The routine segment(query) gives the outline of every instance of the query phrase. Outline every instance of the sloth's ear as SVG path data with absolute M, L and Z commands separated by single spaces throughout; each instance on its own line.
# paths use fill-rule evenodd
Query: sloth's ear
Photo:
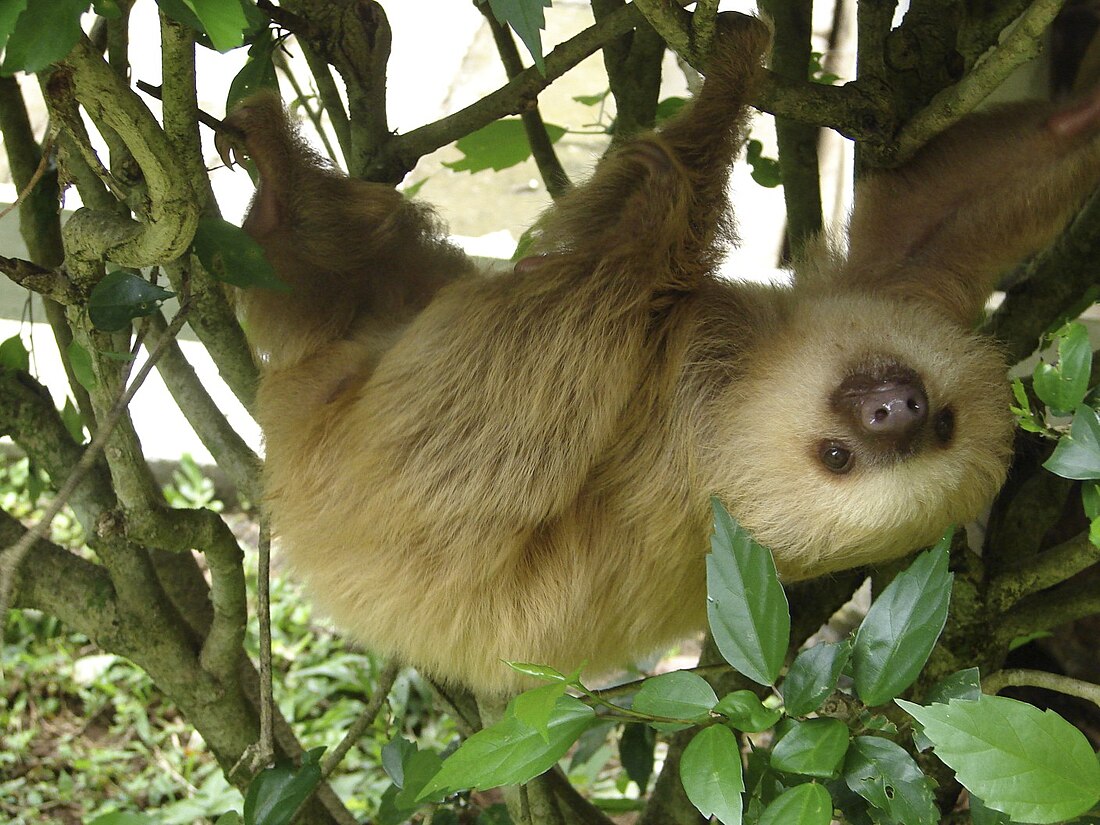
M 971 115 L 933 139 L 909 161 L 896 169 L 869 174 L 858 186 L 849 232 L 849 257 L 837 276 L 847 286 L 895 292 L 928 301 L 966 325 L 974 324 L 998 278 L 1011 265 L 1045 247 L 1063 228 L 1100 180 L 1100 94 L 1100 90 L 1066 106 L 1034 103 L 1012 104 L 987 113 Z

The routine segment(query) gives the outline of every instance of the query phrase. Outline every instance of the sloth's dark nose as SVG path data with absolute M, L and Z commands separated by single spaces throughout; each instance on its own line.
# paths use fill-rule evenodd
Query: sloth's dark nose
M 876 388 L 866 390 L 861 394 L 855 411 L 861 426 L 868 434 L 885 436 L 892 439 L 904 438 L 916 432 L 928 418 L 928 404 L 926 395 L 919 385 L 906 382 L 891 383 Z

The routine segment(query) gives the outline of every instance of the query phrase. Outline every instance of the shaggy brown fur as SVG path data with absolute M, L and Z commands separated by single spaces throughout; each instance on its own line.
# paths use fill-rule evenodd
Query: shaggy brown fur
M 847 257 L 823 249 L 805 263 L 793 288 L 750 286 L 716 279 L 714 267 L 732 232 L 726 196 L 727 171 L 743 139 L 745 102 L 769 37 L 761 24 L 742 17 L 719 37 L 703 90 L 691 107 L 660 132 L 644 135 L 602 160 L 591 180 L 562 199 L 545 217 L 535 252 L 506 277 L 484 277 L 446 241 L 431 214 L 381 185 L 352 180 L 326 168 L 305 148 L 274 98 L 255 97 L 229 118 L 263 179 L 246 223 L 291 291 L 248 290 L 239 297 L 243 320 L 264 368 L 257 413 L 267 438 L 267 498 L 282 545 L 316 600 L 351 634 L 376 650 L 483 693 L 512 690 L 520 683 L 501 659 L 604 670 L 671 643 L 704 624 L 710 495 L 717 495 L 775 556 L 782 575 L 794 580 L 903 554 L 937 539 L 947 525 L 976 517 L 1002 484 L 1012 436 L 1002 359 L 970 330 L 1001 268 L 1049 240 L 1093 186 L 1100 164 L 1092 133 L 1098 120 L 1031 106 L 969 119 L 933 142 L 907 167 L 868 182 L 859 192 Z

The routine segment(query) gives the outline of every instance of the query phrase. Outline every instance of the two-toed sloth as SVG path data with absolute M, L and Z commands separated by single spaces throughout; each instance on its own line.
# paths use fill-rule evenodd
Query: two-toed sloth
M 562 197 L 544 217 L 534 250 L 507 275 L 488 277 L 449 243 L 431 212 L 383 185 L 352 180 L 330 169 L 305 147 L 274 97 L 253 97 L 227 121 L 260 172 L 260 184 L 245 225 L 290 290 L 249 289 L 239 294 L 238 311 L 263 368 L 256 413 L 266 436 L 266 501 L 283 548 L 314 599 L 349 633 L 373 649 L 484 693 L 514 689 L 519 682 L 501 659 L 603 671 L 664 646 L 705 625 L 705 565 L 713 494 L 773 555 L 788 581 L 895 557 L 935 541 L 948 525 L 978 516 L 1002 484 L 1013 441 L 1003 358 L 972 329 L 1000 271 L 1053 238 L 1100 177 L 1096 106 L 1024 105 L 968 118 L 928 144 L 911 162 L 859 186 L 846 252 L 819 251 L 800 267 L 793 287 L 727 282 L 714 273 L 733 228 L 726 191 L 729 167 L 743 142 L 746 106 L 769 36 L 761 23 L 741 16 L 721 27 L 701 92 L 690 107 L 659 131 L 642 135 L 603 158 L 590 180 Z

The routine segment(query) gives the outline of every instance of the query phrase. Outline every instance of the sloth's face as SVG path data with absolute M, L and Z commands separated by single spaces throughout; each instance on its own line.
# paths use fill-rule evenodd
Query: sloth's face
M 1002 485 L 1011 451 L 1013 429 L 1003 360 L 990 343 L 919 305 L 897 306 L 865 294 L 806 300 L 794 308 L 785 334 L 762 349 L 728 409 L 736 410 L 724 431 L 723 465 L 718 468 L 720 496 L 755 538 L 773 551 L 781 574 L 794 579 L 899 556 L 936 541 L 946 528 L 978 517 Z

